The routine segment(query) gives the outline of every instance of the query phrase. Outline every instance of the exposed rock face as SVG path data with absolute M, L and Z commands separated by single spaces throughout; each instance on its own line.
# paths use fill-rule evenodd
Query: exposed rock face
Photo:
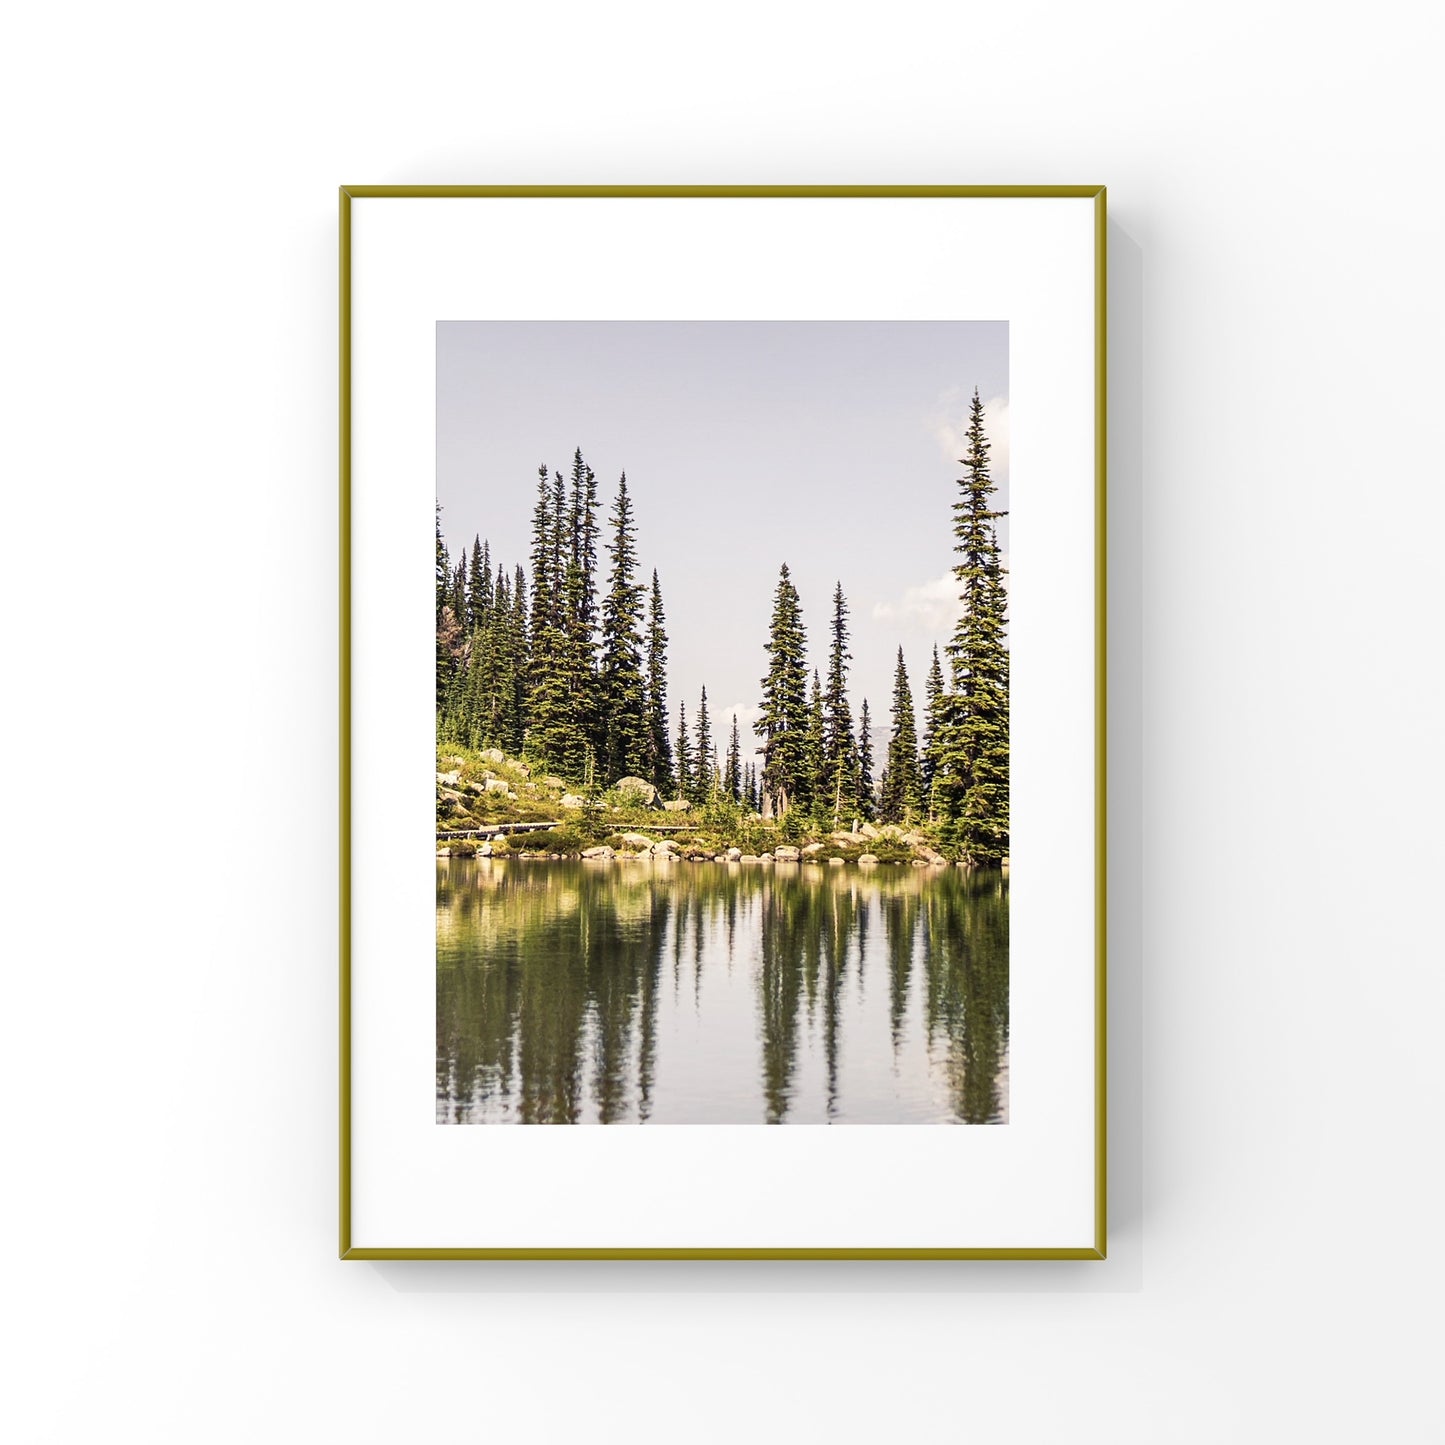
M 456 770 L 444 773 L 440 772 L 436 772 L 436 782 L 440 785 L 448 787 L 456 787 L 460 782 L 460 771 Z
M 870 853 L 865 853 L 860 855 L 857 861 L 861 865 L 877 865 L 879 862 L 877 855 Z
M 629 776 L 618 780 L 613 786 L 614 790 L 621 794 L 628 800 L 650 807 L 656 802 L 657 790 L 653 785 L 645 780 L 634 776 Z
M 583 850 L 580 856 L 584 859 L 594 859 L 609 860 L 615 857 L 615 852 L 612 847 L 605 845 L 600 845 Z
M 560 806 L 565 809 L 574 810 L 579 810 L 585 807 L 585 800 L 579 796 L 574 794 L 565 794 L 560 801 Z
M 685 800 L 677 799 L 679 800 L 669 800 L 663 803 L 663 807 L 667 812 L 682 813 L 690 811 L 691 804 Z
M 796 862 L 801 855 L 799 848 L 789 845 L 781 845 L 774 850 L 773 856 L 776 862 Z

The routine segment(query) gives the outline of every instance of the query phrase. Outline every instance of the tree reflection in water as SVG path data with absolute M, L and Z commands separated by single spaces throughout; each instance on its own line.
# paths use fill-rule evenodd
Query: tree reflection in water
M 456 860 L 437 862 L 436 1118 L 445 1123 L 839 1122 L 1005 1122 L 1007 1116 L 1008 984 L 1008 887 L 999 874 L 895 867 Z

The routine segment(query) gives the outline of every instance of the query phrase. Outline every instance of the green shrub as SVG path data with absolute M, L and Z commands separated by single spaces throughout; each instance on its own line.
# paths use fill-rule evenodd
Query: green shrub
M 510 835 L 509 839 L 510 851 L 525 854 L 577 853 L 591 844 L 580 833 L 570 828 L 564 828 Z

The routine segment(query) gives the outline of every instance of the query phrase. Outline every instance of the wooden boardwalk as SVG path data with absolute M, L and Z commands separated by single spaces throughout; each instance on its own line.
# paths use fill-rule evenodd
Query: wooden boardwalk
M 549 830 L 564 826 L 565 820 L 534 822 L 504 823 L 471 829 L 438 831 L 435 836 L 437 841 L 472 838 L 489 838 L 514 834 Z M 618 831 L 634 831 L 650 835 L 672 834 L 700 830 L 699 823 L 650 825 L 643 827 L 626 826 Z

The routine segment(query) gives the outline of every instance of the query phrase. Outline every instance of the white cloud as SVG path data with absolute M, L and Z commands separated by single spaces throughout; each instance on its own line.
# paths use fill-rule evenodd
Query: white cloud
M 719 709 L 717 715 L 718 720 L 714 725 L 714 736 L 718 741 L 719 755 L 725 757 L 733 716 L 737 716 L 740 739 L 740 748 L 745 762 L 756 744 L 756 735 L 753 730 L 753 725 L 761 715 L 762 708 L 756 704 L 736 703 Z
M 951 388 L 941 395 L 935 408 L 928 418 L 928 425 L 943 454 L 950 463 L 955 463 L 965 455 L 971 391 L 965 392 L 963 388 Z M 1009 401 L 1005 398 L 995 397 L 984 402 L 985 428 L 990 445 L 991 473 L 996 483 L 1006 485 L 1009 477 L 1010 433 Z
M 906 588 L 901 599 L 873 604 L 872 614 L 875 619 L 898 622 L 907 628 L 935 635 L 951 630 L 961 611 L 958 582 L 950 570 L 938 578 Z
M 959 594 L 960 585 L 951 570 L 938 578 L 906 588 L 901 598 L 873 604 L 872 613 L 873 619 L 898 623 L 906 630 L 937 636 L 951 632 L 963 609 Z M 1004 586 L 1009 586 L 1008 553 L 1003 553 L 1000 560 L 1004 569 Z

